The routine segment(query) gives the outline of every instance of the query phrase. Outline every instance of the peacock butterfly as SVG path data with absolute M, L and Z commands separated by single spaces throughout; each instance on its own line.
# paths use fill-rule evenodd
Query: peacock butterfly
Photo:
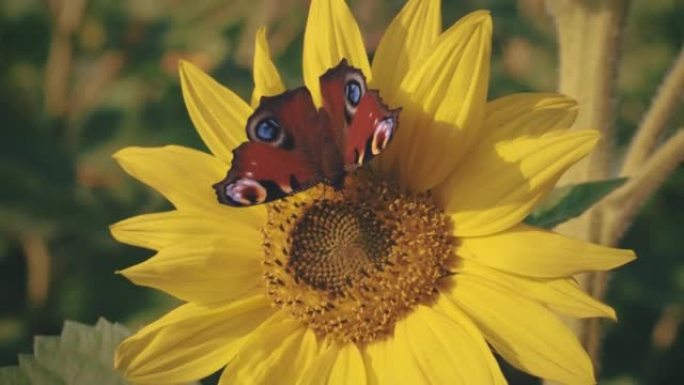
M 343 187 L 346 174 L 368 162 L 386 147 L 397 130 L 400 109 L 390 110 L 382 101 L 377 90 L 367 90 L 365 78 L 360 70 L 351 66 L 343 59 L 339 64 L 319 77 L 323 106 L 316 110 L 309 90 L 304 87 L 286 91 L 278 95 L 261 98 L 260 104 L 247 120 L 246 129 L 248 140 L 233 151 L 233 160 L 226 177 L 221 181 L 213 185 L 220 203 L 232 206 L 247 206 L 264 203 L 287 196 L 314 186 L 322 182 L 338 190 Z

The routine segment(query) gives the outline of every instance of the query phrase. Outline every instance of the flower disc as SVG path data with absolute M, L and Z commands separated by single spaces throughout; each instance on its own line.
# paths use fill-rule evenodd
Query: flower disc
M 270 204 L 268 223 L 264 231 L 265 258 L 264 263 L 264 275 L 272 301 L 320 334 L 342 341 L 369 342 L 392 332 L 395 322 L 417 304 L 429 302 L 436 291 L 437 281 L 449 273 L 449 266 L 453 259 L 453 239 L 451 235 L 451 221 L 433 203 L 429 194 L 410 195 L 401 191 L 395 186 L 368 174 L 360 172 L 348 178 L 346 188 L 338 192 L 322 185 L 305 194 L 301 194 Z

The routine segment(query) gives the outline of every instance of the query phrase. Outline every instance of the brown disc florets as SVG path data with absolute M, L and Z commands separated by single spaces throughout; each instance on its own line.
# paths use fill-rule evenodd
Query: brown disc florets
M 340 192 L 321 186 L 270 205 L 267 225 L 264 229 L 264 242 L 265 250 L 264 273 L 269 295 L 273 302 L 321 335 L 329 336 L 338 341 L 370 342 L 392 332 L 395 322 L 410 311 L 416 304 L 430 301 L 436 291 L 437 281 L 448 273 L 453 256 L 453 241 L 450 220 L 433 204 L 429 194 L 410 195 L 402 192 L 394 186 L 365 173 L 358 173 L 347 178 L 345 189 Z

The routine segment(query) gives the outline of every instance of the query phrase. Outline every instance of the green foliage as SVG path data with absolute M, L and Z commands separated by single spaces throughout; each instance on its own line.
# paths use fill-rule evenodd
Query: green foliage
M 72 385 L 92 384 L 105 385 L 124 385 L 129 384 L 113 369 L 114 352 L 119 343 L 130 334 L 128 330 L 119 324 L 113 324 L 101 318 L 94 327 L 66 320 L 60 337 L 46 336 L 37 336 L 34 340 L 34 355 L 19 355 L 19 366 L 0 368 L 0 382 L 4 385 Z
M 525 223 L 544 228 L 550 229 L 568 220 L 580 215 L 617 188 L 624 184 L 627 178 L 616 178 L 607 180 L 583 183 L 575 185 L 561 187 L 554 190 L 550 195 L 548 199 L 526 218 Z

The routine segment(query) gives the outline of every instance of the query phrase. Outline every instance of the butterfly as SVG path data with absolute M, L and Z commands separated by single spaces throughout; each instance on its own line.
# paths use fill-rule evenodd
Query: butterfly
M 283 198 L 322 183 L 341 191 L 346 174 L 365 164 L 387 147 L 397 130 L 400 109 L 390 110 L 382 101 L 377 90 L 369 90 L 364 76 L 360 70 L 350 66 L 344 58 L 338 65 L 330 69 L 319 78 L 323 107 L 316 109 L 310 91 L 305 87 L 289 90 L 274 96 L 262 97 L 259 105 L 247 120 L 246 129 L 248 141 L 241 144 L 233 152 L 233 159 L 226 177 L 221 181 L 213 185 L 220 203 L 240 207 L 264 203 Z

